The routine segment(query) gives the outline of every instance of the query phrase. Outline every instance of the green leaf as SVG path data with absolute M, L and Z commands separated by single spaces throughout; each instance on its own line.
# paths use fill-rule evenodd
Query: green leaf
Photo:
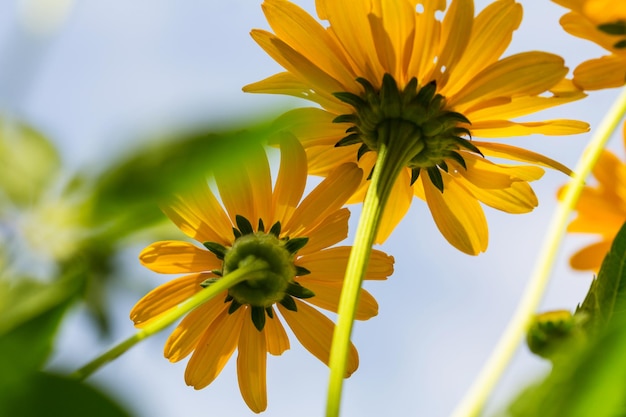
M 587 330 L 596 331 L 600 328 L 608 325 L 613 321 L 622 317 L 626 316 L 626 223 L 620 230 L 615 238 L 610 250 L 603 262 L 597 278 L 593 280 L 588 293 L 583 302 L 576 310 L 576 314 L 587 314 Z
M 28 125 L 16 121 L 0 118 L 0 189 L 17 205 L 31 204 L 38 199 L 41 193 L 56 175 L 60 167 L 60 158 L 56 149 L 46 137 Z
M 0 416 L 26 417 L 59 416 L 66 417 L 127 417 L 131 415 L 98 390 L 83 383 L 61 376 L 44 373 L 38 373 L 33 375 L 21 385 L 4 386 L 0 394 Z

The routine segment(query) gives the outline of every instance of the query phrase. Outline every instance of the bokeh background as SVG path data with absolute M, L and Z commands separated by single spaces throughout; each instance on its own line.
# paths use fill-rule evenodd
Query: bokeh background
M 236 128 L 250 120 L 270 120 L 288 109 L 309 103 L 286 97 L 244 94 L 241 87 L 277 72 L 279 68 L 249 37 L 250 28 L 268 28 L 257 0 L 137 0 L 133 1 L 87 0 L 1 0 L 0 5 L 0 109 L 3 117 L 23 120 L 45 133 L 59 149 L 67 177 L 78 170 L 95 170 L 158 137 L 199 126 L 209 129 Z M 474 258 L 458 252 L 440 236 L 425 205 L 418 200 L 382 249 L 396 258 L 395 274 L 387 281 L 366 285 L 380 303 L 379 317 L 357 324 L 353 339 L 360 353 L 361 367 L 345 384 L 343 407 L 345 416 L 411 415 L 446 416 L 454 409 L 486 360 L 512 314 L 533 268 L 556 205 L 555 192 L 567 179 L 559 172 L 548 172 L 534 187 L 541 205 L 530 215 L 508 215 L 486 208 L 490 229 L 490 242 L 488 252 Z M 171 365 L 161 354 L 168 330 L 138 345 L 90 377 L 89 382 L 109 393 L 136 417 L 215 416 L 223 417 L 252 415 L 239 395 L 234 360 L 229 363 L 215 382 L 199 392 L 185 385 L 183 377 L 186 361 Z M 102 333 L 82 302 L 75 306 L 64 321 L 48 369 L 70 372 L 135 332 L 127 313 L 139 298 L 167 278 L 139 267 L 136 255 L 154 238 L 140 235 L 126 241 L 124 251 L 115 256 L 116 276 L 101 289 L 110 326 L 109 333 Z M 268 416 L 320 416 L 324 411 L 328 369 L 293 341 L 291 351 L 268 359 Z M 599 47 L 564 33 L 557 21 L 565 10 L 549 1 L 522 0 L 526 16 L 505 55 L 528 50 L 542 50 L 562 55 L 571 69 L 582 61 L 605 54 Z M 574 309 L 587 291 L 592 274 L 575 272 L 568 267 L 567 257 L 593 237 L 567 236 L 541 309 Z M 489 404 L 489 412 L 497 412 L 523 388 L 549 371 L 549 363 L 530 354 L 522 345 Z M 505 140 L 551 156 L 573 168 L 592 134 L 564 137 L 535 136 Z M 528 119 L 574 118 L 597 126 L 618 92 L 593 92 L 587 99 L 545 112 Z M 34 275 L 46 276 L 46 255 L 22 263 Z M 176 229 L 165 225 L 161 233 L 174 240 L 183 236 Z M 623 156 L 621 141 L 616 134 L 609 146 Z M 314 13 L 314 0 L 300 0 L 295 3 Z M 353 206 L 350 235 L 355 229 L 360 207 Z M 489 1 L 475 0 L 477 10 L 481 10 Z

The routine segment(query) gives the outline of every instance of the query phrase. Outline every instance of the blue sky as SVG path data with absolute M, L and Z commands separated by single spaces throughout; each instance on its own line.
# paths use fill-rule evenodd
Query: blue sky
M 48 134 L 59 145 L 66 165 L 74 169 L 99 163 L 141 143 L 143 138 L 199 123 L 221 126 L 225 121 L 270 114 L 309 104 L 285 97 L 243 94 L 240 87 L 277 72 L 279 68 L 249 37 L 250 28 L 267 28 L 258 0 L 205 1 L 147 0 L 126 1 L 88 0 L 73 3 L 65 21 L 45 36 L 31 33 L 15 10 L 32 2 L 0 1 L 0 109 L 7 114 L 27 120 Z M 343 410 L 346 416 L 379 416 L 392 410 L 397 415 L 445 416 L 450 413 L 477 373 L 504 328 L 531 273 L 555 205 L 555 191 L 566 179 L 559 172 L 549 172 L 534 186 L 541 204 L 531 215 L 511 216 L 486 208 L 491 233 L 488 253 L 473 258 L 456 251 L 440 236 L 425 205 L 418 201 L 382 249 L 396 257 L 396 273 L 386 282 L 366 286 L 380 303 L 379 317 L 356 325 L 354 341 L 360 351 L 361 367 L 346 383 Z M 210 387 L 197 392 L 183 384 L 184 362 L 172 365 L 161 356 L 166 332 L 139 345 L 90 379 L 116 395 L 138 416 L 238 416 L 251 414 L 240 397 L 233 360 Z M 140 268 L 135 257 L 149 241 L 137 241 L 120 257 L 124 273 L 110 290 L 110 312 L 115 319 L 112 340 L 100 340 L 79 307 L 64 326 L 53 366 L 71 371 L 134 331 L 127 313 L 141 295 L 162 281 L 162 277 Z M 294 341 L 290 352 L 268 359 L 269 416 L 319 416 L 324 408 L 327 369 Z M 570 69 L 584 60 L 604 54 L 599 47 L 565 34 L 557 22 L 565 10 L 548 1 L 524 0 L 525 18 L 507 54 L 529 50 L 543 50 L 563 55 Z M 567 265 L 567 256 L 591 239 L 584 237 L 570 237 L 560 256 L 542 309 L 575 308 L 585 294 L 591 275 L 572 272 Z M 534 136 L 507 141 L 544 153 L 572 167 L 591 135 L 563 137 Z M 497 391 L 492 408 L 547 370 L 546 363 L 530 355 L 523 345 Z M 617 92 L 595 92 L 583 101 L 548 111 L 532 119 L 575 118 L 597 125 Z M 609 146 L 624 155 L 617 135 Z M 351 233 L 360 210 L 352 207 Z M 313 0 L 296 2 L 313 12 Z M 478 11 L 489 2 L 476 1 Z

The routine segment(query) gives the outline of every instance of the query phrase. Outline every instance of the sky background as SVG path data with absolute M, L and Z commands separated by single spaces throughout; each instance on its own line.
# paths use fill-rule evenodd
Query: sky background
M 0 112 L 25 120 L 46 133 L 59 147 L 68 170 L 100 165 L 151 137 L 197 124 L 219 127 L 232 121 L 271 115 L 309 103 L 286 97 L 244 94 L 240 88 L 281 70 L 249 37 L 250 28 L 268 28 L 257 0 L 137 0 L 133 1 L 87 0 L 74 3 L 69 0 L 28 1 L 0 0 Z M 512 216 L 486 208 L 490 231 L 489 250 L 476 258 L 465 255 L 450 246 L 438 232 L 424 203 L 417 201 L 382 249 L 395 257 L 395 274 L 386 282 L 375 282 L 365 286 L 379 301 L 379 316 L 369 321 L 357 323 L 353 339 L 360 353 L 360 368 L 345 384 L 343 411 L 345 416 L 379 416 L 392 411 L 397 415 L 447 416 L 460 400 L 491 351 L 511 315 L 531 273 L 556 204 L 555 192 L 567 179 L 559 172 L 548 172 L 534 187 L 541 204 L 532 214 Z M 96 373 L 89 381 L 111 393 L 138 417 L 252 416 L 241 398 L 237 385 L 234 357 L 214 383 L 199 392 L 185 385 L 183 378 L 186 361 L 171 365 L 161 354 L 169 330 L 144 342 Z M 82 307 L 77 306 L 63 326 L 51 368 L 72 371 L 135 331 L 127 314 L 139 298 L 166 278 L 139 267 L 136 255 L 151 241 L 136 241 L 119 258 L 122 273 L 108 290 L 113 329 L 111 338 L 101 339 Z M 292 348 L 280 357 L 268 357 L 268 416 L 320 416 L 324 410 L 328 369 L 292 339 Z M 565 10 L 547 0 L 522 1 L 526 16 L 505 55 L 528 50 L 542 50 L 562 55 L 571 69 L 584 60 L 604 54 L 601 48 L 566 34 L 557 22 Z M 592 274 L 571 271 L 566 259 L 578 248 L 594 240 L 589 237 L 567 237 L 541 310 L 574 309 L 586 293 Z M 496 410 L 524 386 L 544 374 L 549 366 L 521 346 L 489 406 Z M 505 142 L 541 152 L 573 168 L 591 134 L 565 137 L 535 136 L 509 139 Z M 584 120 L 596 127 L 618 91 L 593 92 L 587 99 L 533 116 L 528 120 L 567 118 Z M 42 4 L 67 5 L 66 17 L 51 25 L 52 10 L 44 11 L 42 22 L 35 13 Z M 616 134 L 610 146 L 622 157 L 621 141 Z M 351 236 L 360 210 L 352 206 Z M 295 2 L 313 13 L 313 0 Z M 476 0 L 477 12 L 490 2 Z M 170 239 L 183 238 L 174 229 Z

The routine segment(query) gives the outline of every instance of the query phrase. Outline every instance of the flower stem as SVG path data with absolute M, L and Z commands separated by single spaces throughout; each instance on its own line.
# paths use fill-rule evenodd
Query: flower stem
M 330 373 L 327 398 L 326 417 L 337 417 L 339 413 L 343 383 L 347 367 L 347 361 L 350 345 L 350 339 L 360 292 L 372 249 L 386 203 L 396 180 L 407 162 L 407 156 L 412 154 L 410 150 L 412 130 L 413 126 L 403 126 L 404 122 L 397 120 L 387 126 L 379 132 L 384 138 L 379 146 L 376 163 L 370 181 L 369 187 L 365 197 L 352 249 L 349 257 L 341 295 L 338 308 L 338 320 L 334 332 L 329 361 Z M 402 143 L 408 144 L 403 148 Z
M 465 396 L 452 415 L 454 417 L 476 417 L 481 412 L 488 397 L 507 366 L 525 334 L 543 296 L 555 258 L 564 235 L 570 214 L 575 207 L 583 187 L 585 178 L 590 174 L 606 143 L 626 112 L 626 87 L 621 93 L 607 114 L 598 127 L 592 139 L 580 158 L 575 170 L 575 174 L 566 188 L 561 204 L 557 207 L 538 257 L 534 271 L 514 314 L 484 367 Z
M 249 279 L 257 272 L 267 269 L 267 263 L 262 260 L 257 260 L 218 279 L 212 284 L 194 295 L 179 305 L 167 311 L 147 325 L 135 334 L 112 348 L 74 372 L 70 376 L 75 379 L 82 380 L 86 378 L 107 363 L 118 357 L 139 342 L 161 331 L 192 310 L 198 307 L 225 290 L 239 283 Z

